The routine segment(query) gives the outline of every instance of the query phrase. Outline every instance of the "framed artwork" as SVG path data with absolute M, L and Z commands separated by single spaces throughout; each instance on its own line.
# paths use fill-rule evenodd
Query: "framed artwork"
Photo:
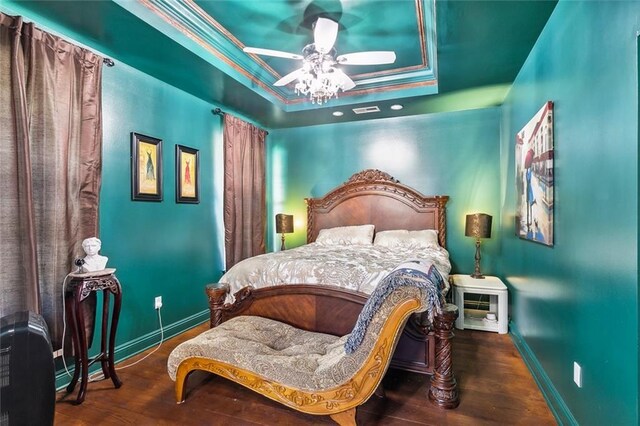
M 516 235 L 521 238 L 550 246 L 554 245 L 554 169 L 553 102 L 548 101 L 516 135 L 515 152 L 516 190 Z
M 131 180 L 132 200 L 139 201 L 162 201 L 162 140 L 152 137 L 132 132 L 131 135 Z
M 199 203 L 199 150 L 176 144 L 176 203 Z

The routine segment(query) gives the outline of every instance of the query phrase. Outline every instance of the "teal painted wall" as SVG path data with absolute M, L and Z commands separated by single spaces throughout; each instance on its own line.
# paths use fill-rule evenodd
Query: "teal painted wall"
M 566 406 L 552 402 L 561 421 L 595 425 L 638 424 L 638 272 L 637 266 L 638 142 L 638 83 L 637 32 L 640 28 L 640 2 L 588 2 L 560 1 L 519 75 L 503 106 L 502 161 L 502 225 L 499 271 L 510 287 L 512 330 L 518 334 L 537 365 L 542 368 L 542 387 L 557 393 Z M 515 196 L 514 169 L 514 136 L 547 100 L 555 101 L 555 246 L 551 248 L 517 239 L 514 227 Z M 573 384 L 573 361 L 583 365 L 583 388 Z
M 217 280 L 223 268 L 221 248 L 219 243 L 222 239 L 217 230 L 221 218 L 216 213 L 216 203 L 220 202 L 214 188 L 215 147 L 220 143 L 220 120 L 211 114 L 210 105 L 173 87 L 148 76 L 119 62 L 115 67 L 103 70 L 103 115 L 104 119 L 103 172 L 100 211 L 100 233 L 103 243 L 102 252 L 109 257 L 109 265 L 118 268 L 118 275 L 123 287 L 123 319 L 118 329 L 118 342 L 126 342 L 157 328 L 157 319 L 153 306 L 154 296 L 163 296 L 163 319 L 168 325 L 207 308 L 204 284 Z M 130 131 L 163 139 L 164 200 L 160 202 L 131 201 L 130 180 Z M 185 145 L 200 150 L 200 204 L 176 204 L 175 199 L 175 144 Z
M 100 237 L 102 241 L 102 254 L 109 257 L 108 266 L 115 268 L 123 290 L 123 301 L 116 341 L 116 362 L 160 342 L 160 333 L 154 303 L 155 295 L 163 298 L 162 318 L 165 329 L 165 339 L 209 318 L 204 284 L 217 281 L 224 269 L 221 186 L 223 180 L 221 118 L 211 115 L 212 105 L 116 60 L 114 68 L 103 67 L 103 162 L 100 207 Z M 132 131 L 163 139 L 163 202 L 131 201 L 130 135 Z M 175 144 L 185 145 L 200 150 L 200 204 L 175 204 Z M 28 3 L 7 2 L 0 10 L 10 14 L 18 14 L 43 29 L 100 52 L 103 48 L 90 40 L 30 11 Z M 64 374 L 58 374 L 57 385 L 62 385 L 68 380 Z M 97 334 L 91 353 L 96 354 L 100 345 Z
M 305 197 L 319 197 L 346 180 L 353 174 L 364 169 L 377 168 L 390 174 L 401 182 L 429 195 L 447 195 L 451 197 L 447 206 L 448 244 L 454 271 L 472 272 L 475 247 L 473 240 L 464 236 L 465 214 L 473 212 L 483 212 L 493 215 L 499 224 L 499 108 L 487 109 L 326 125 L 273 130 L 267 138 L 269 197 L 268 213 L 270 234 L 269 248 L 279 248 L 279 236 L 273 239 L 274 215 L 280 212 L 294 214 L 295 233 L 286 237 L 290 248 L 306 242 L 306 216 Z M 482 261 L 483 273 L 496 272 L 497 225 L 492 239 L 484 240 Z

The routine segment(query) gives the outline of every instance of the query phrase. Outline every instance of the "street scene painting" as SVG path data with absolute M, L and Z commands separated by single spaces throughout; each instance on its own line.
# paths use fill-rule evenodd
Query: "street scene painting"
M 553 102 L 549 101 L 544 105 L 516 136 L 515 151 L 516 195 L 516 233 L 520 238 L 551 246 L 554 241 L 554 177 Z

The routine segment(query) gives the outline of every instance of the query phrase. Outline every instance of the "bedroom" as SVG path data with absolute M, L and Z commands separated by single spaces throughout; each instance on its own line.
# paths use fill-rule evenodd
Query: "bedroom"
M 462 94 L 469 107 L 444 113 L 429 103 L 421 113 L 359 121 L 329 118 L 327 124 L 268 127 L 268 219 L 280 212 L 292 213 L 297 220 L 304 219 L 304 197 L 319 197 L 362 169 L 378 168 L 425 194 L 447 194 L 452 198 L 448 207 L 448 245 L 454 271 L 469 274 L 473 260 L 473 241 L 464 236 L 464 214 L 481 210 L 494 216 L 493 238 L 483 241 L 483 272 L 500 276 L 509 287 L 511 321 L 510 329 L 560 422 L 588 424 L 638 424 L 637 154 L 638 134 L 638 39 L 640 8 L 635 2 L 561 1 L 547 8 L 548 20 L 542 23 L 511 79 L 516 79 L 484 98 L 480 92 Z M 87 46 L 117 62 L 113 68 L 103 68 L 103 175 L 100 210 L 100 238 L 127 294 L 118 331 L 118 359 L 155 345 L 159 339 L 153 297 L 163 296 L 163 319 L 171 336 L 207 320 L 208 312 L 202 286 L 219 278 L 224 268 L 221 208 L 221 123 L 210 111 L 214 106 L 233 113 L 231 103 L 238 103 L 238 114 L 260 126 L 262 117 L 241 114 L 252 109 L 243 92 L 216 104 L 191 95 L 199 84 L 192 77 L 177 75 L 175 62 L 144 72 L 132 65 L 142 61 L 134 55 L 148 40 L 141 36 L 128 50 L 115 50 L 98 35 L 135 34 L 143 24 L 128 13 L 108 15 L 113 9 L 104 5 L 82 10 L 85 21 L 73 18 L 79 4 L 2 1 L 0 11 L 21 15 L 44 28 Z M 514 235 L 515 195 L 513 155 L 516 132 L 548 100 L 555 102 L 556 177 L 556 241 L 553 249 L 519 239 Z M 180 144 L 199 148 L 202 164 L 201 179 L 201 203 L 194 206 L 173 203 L 172 149 L 165 148 L 165 200 L 161 203 L 131 202 L 128 135 L 132 130 L 162 138 L 167 145 Z M 288 247 L 305 242 L 304 221 L 294 234 L 287 235 Z M 573 361 L 583 365 L 583 388 L 573 385 Z M 280 242 L 269 219 L 267 250 L 276 250 Z M 147 49 L 160 56 L 168 41 L 162 38 Z M 473 2 L 435 2 L 437 7 L 473 6 Z M 385 140 L 399 141 L 390 152 Z M 491 101 L 482 107 L 475 104 L 476 98 Z M 482 68 L 475 74 L 480 83 L 484 77 Z

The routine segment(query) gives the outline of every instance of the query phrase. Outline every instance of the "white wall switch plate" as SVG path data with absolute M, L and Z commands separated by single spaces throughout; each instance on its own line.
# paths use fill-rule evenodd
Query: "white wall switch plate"
M 573 374 L 573 379 L 576 385 L 580 388 L 582 388 L 582 369 L 580 365 L 576 362 L 574 362 L 573 367 L 574 365 Z

